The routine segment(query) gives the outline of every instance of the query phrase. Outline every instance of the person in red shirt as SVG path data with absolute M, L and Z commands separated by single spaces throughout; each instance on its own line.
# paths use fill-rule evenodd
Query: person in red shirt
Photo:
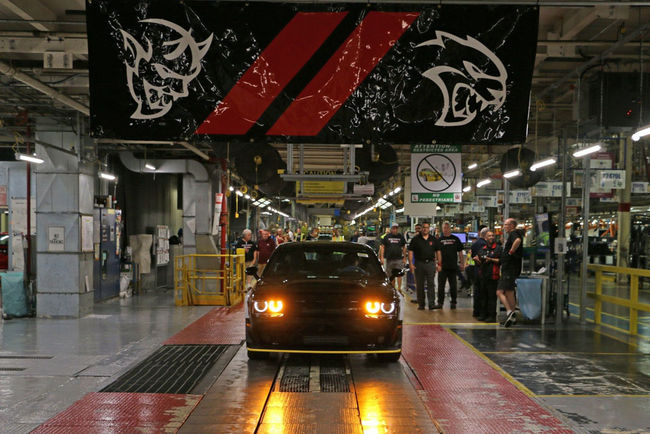
M 265 230 L 261 230 L 261 237 L 258 243 L 259 255 L 258 264 L 258 274 L 261 275 L 271 255 L 277 246 L 276 241 L 271 238 L 269 231 Z

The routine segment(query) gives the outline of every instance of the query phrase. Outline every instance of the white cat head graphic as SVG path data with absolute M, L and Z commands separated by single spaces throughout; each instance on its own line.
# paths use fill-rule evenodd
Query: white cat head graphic
M 506 83 L 508 76 L 505 66 L 495 54 L 479 41 L 469 36 L 462 38 L 447 32 L 436 31 L 436 38 L 420 43 L 417 47 L 435 46 L 448 50 L 458 50 L 450 55 L 442 55 L 441 58 L 458 58 L 458 64 L 434 66 L 421 74 L 437 85 L 443 95 L 443 105 L 441 114 L 434 125 L 452 127 L 465 125 L 474 120 L 478 113 L 487 109 L 498 110 L 506 101 Z

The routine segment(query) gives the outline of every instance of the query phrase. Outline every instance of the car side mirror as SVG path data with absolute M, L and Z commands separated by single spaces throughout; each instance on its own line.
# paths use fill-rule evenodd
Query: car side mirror
M 256 266 L 251 266 L 246 268 L 245 273 L 247 275 L 254 276 L 255 278 L 259 280 L 259 277 L 257 273 L 258 269 L 258 267 Z
M 392 269 L 391 274 L 391 278 L 394 278 L 401 277 L 405 274 L 403 269 Z

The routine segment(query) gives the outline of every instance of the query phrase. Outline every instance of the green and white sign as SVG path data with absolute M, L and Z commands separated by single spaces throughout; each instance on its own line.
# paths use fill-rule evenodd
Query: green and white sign
M 432 203 L 461 202 L 462 198 L 461 146 L 455 145 L 421 144 L 411 146 L 411 201 L 415 203 Z

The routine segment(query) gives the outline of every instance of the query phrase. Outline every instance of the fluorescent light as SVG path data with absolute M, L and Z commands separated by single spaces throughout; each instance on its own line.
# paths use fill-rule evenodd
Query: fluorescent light
M 556 159 L 554 158 L 551 158 L 544 160 L 534 163 L 530 168 L 530 170 L 534 172 L 535 171 L 539 168 L 545 167 L 556 163 Z
M 600 150 L 602 146 L 598 144 L 590 147 L 584 148 L 573 153 L 573 156 L 577 158 L 585 156 L 591 154 Z
M 478 167 L 478 164 L 477 163 L 473 163 L 469 165 L 468 168 L 470 170 L 474 169 Z
M 33 155 L 29 155 L 20 153 L 16 153 L 15 156 L 17 160 L 27 161 L 33 163 L 37 164 L 41 164 L 45 161 L 44 160 L 40 158 Z
M 397 213 L 403 213 L 404 211 L 404 207 L 403 207 L 399 209 L 396 209 L 395 212 Z
M 99 172 L 99 176 L 104 179 L 111 181 L 112 181 L 116 180 L 116 176 L 112 174 L 104 172 Z
M 143 166 L 147 169 L 154 171 L 156 170 L 156 167 L 149 163 L 145 163 L 145 166 Z
M 471 191 L 472 187 L 468 185 L 469 186 L 464 187 L 462 191 L 464 192 L 468 192 Z
M 252 197 L 251 196 L 247 194 L 243 196 L 245 197 L 244 198 L 248 200 Z
M 504 173 L 503 176 L 505 178 L 510 178 L 515 177 L 521 175 L 521 171 L 518 169 Z
M 634 133 L 631 137 L 633 141 L 638 141 L 643 137 L 649 135 L 650 135 L 650 125 L 648 125 L 639 130 Z
M 492 182 L 491 179 L 486 179 L 479 181 L 477 184 L 477 188 L 479 188 L 483 186 L 491 183 Z
M 0 241 L 3 241 L 9 238 L 9 235 L 4 235 L 0 237 Z
M 243 193 L 241 191 L 237 190 L 236 193 L 238 196 L 242 197 L 243 195 Z
M 393 194 L 395 194 L 399 193 L 402 189 L 402 188 L 398 186 L 399 187 L 397 187 L 393 190 Z
M 230 186 L 229 189 L 229 191 L 232 191 L 230 192 L 234 191 L 234 187 L 232 186 Z

